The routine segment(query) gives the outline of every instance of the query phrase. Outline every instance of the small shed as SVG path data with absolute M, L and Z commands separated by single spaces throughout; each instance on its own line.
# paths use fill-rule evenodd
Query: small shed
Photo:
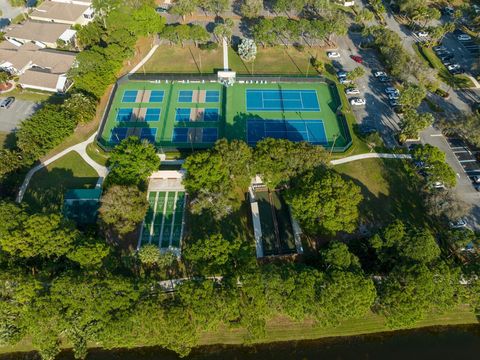
M 100 204 L 100 200 L 102 189 L 98 188 L 93 189 L 72 189 L 67 191 L 64 198 L 63 212 L 65 216 L 80 225 L 86 225 L 95 223 L 96 221 Z

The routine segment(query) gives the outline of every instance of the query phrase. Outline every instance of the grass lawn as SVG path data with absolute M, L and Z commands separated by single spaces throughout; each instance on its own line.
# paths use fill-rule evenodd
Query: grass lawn
M 432 48 L 422 46 L 415 44 L 413 46 L 416 53 L 428 63 L 430 67 L 438 70 L 438 74 L 440 79 L 450 86 L 450 83 L 452 83 L 452 76 L 435 53 Z M 473 82 L 469 78 L 469 77 L 463 74 L 455 75 L 453 77 L 455 83 L 455 87 L 462 88 L 470 88 L 474 86 Z
M 78 153 L 72 151 L 46 167 L 38 171 L 32 178 L 24 196 L 24 201 L 35 211 L 56 211 L 60 210 L 63 202 L 63 197 L 66 190 L 73 188 L 93 188 L 97 182 L 98 176 L 95 170 L 82 159 Z
M 419 225 L 425 225 L 427 222 L 421 196 L 419 179 L 407 161 L 392 159 L 364 159 L 332 167 L 345 177 L 360 186 L 364 199 L 360 205 L 360 212 L 361 222 L 373 226 L 381 226 L 387 224 L 395 219 L 401 219 Z
M 262 343 L 285 341 L 316 339 L 325 337 L 350 336 L 380 332 L 393 331 L 385 326 L 385 317 L 371 313 L 363 318 L 343 322 L 335 327 L 319 327 L 308 321 L 304 322 L 295 323 L 286 318 L 279 318 L 271 320 L 267 324 L 266 337 L 255 342 Z M 479 323 L 470 307 L 459 307 L 458 309 L 444 314 L 432 314 L 412 327 L 416 328 L 432 326 L 470 324 Z M 201 336 L 199 345 L 228 344 L 242 344 L 245 331 L 241 329 L 230 329 L 220 328 L 218 331 L 206 332 Z
M 99 147 L 96 142 L 91 142 L 93 143 L 88 144 L 86 148 L 86 151 L 90 158 L 91 158 L 96 162 L 101 165 L 106 166 L 107 163 L 109 158 L 109 154 Z
M 253 64 L 249 63 L 244 63 L 233 49 L 229 49 L 229 65 L 232 70 L 240 74 L 282 74 L 299 75 L 316 74 L 309 63 L 310 57 L 326 53 L 323 49 L 315 48 L 306 48 L 302 52 L 292 47 L 287 48 L 283 47 L 263 48 L 259 47 L 256 60 Z M 145 71 L 147 73 L 190 73 L 201 74 L 213 73 L 217 70 L 223 68 L 223 57 L 221 48 L 209 51 L 205 50 L 201 50 L 193 46 L 184 46 L 186 47 L 161 45 L 152 57 L 139 72 Z

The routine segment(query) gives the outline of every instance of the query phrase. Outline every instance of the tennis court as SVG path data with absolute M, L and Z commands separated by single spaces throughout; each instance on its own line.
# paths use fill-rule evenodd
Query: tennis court
M 123 92 L 125 93 L 124 94 L 122 98 L 122 102 L 125 103 L 132 103 L 136 102 L 136 100 L 138 92 L 137 90 L 127 90 Z
M 184 127 L 179 128 L 173 128 L 172 143 L 179 143 L 214 143 L 218 138 L 218 128 L 204 128 Z
M 277 89 L 259 90 L 247 89 L 246 91 L 247 111 L 320 111 L 320 108 L 316 90 L 291 90 Z
M 256 119 L 247 121 L 247 142 L 251 145 L 255 145 L 259 141 L 267 137 L 278 139 L 286 139 L 294 142 L 305 141 L 317 145 L 325 145 L 328 143 L 324 125 L 322 120 L 261 120 Z
M 126 137 L 135 136 L 151 141 L 161 150 L 199 149 L 210 148 L 217 139 L 225 137 L 229 140 L 240 139 L 253 146 L 262 139 L 268 137 L 287 139 L 293 141 L 306 141 L 312 144 L 332 147 L 333 151 L 343 151 L 351 142 L 348 126 L 337 114 L 341 104 L 336 87 L 321 82 L 299 83 L 294 82 L 253 84 L 239 81 L 232 86 L 226 88 L 216 82 L 182 83 L 176 82 L 131 80 L 119 84 L 102 127 L 100 143 L 107 147 L 113 147 Z
M 139 242 L 139 246 L 149 244 L 153 244 L 158 246 L 162 249 L 179 249 L 181 244 L 181 240 L 183 232 L 183 218 L 186 198 L 184 191 L 150 191 L 148 197 L 149 207 L 143 223 Z

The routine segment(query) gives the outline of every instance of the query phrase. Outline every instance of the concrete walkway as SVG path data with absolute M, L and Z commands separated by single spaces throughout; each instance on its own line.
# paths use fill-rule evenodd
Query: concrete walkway
M 129 72 L 129 74 L 133 74 L 137 72 L 153 55 L 159 46 L 159 44 L 155 44 L 143 59 Z
M 411 159 L 411 155 L 407 154 L 401 154 L 379 153 L 367 153 L 365 154 L 361 154 L 343 158 L 329 161 L 331 165 L 338 165 L 346 163 L 364 159 L 376 158 L 395 159 Z
M 76 151 L 83 159 L 86 162 L 93 168 L 95 169 L 98 174 L 99 178 L 96 186 L 99 187 L 108 173 L 108 169 L 91 159 L 86 152 L 86 148 L 88 144 L 92 143 L 95 139 L 97 133 L 96 131 L 93 135 L 83 142 L 77 144 L 66 149 L 32 168 L 27 174 L 17 196 L 16 200 L 19 204 L 22 200 L 26 190 L 32 177 L 36 172 L 67 154 L 72 151 Z

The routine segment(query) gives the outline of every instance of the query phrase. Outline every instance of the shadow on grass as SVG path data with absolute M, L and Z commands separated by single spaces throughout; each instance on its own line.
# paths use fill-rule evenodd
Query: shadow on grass
M 386 225 L 394 220 L 399 219 L 420 226 L 428 225 L 428 220 L 422 198 L 422 193 L 420 180 L 408 162 L 400 160 L 384 159 L 369 159 L 350 163 L 336 169 L 344 179 L 352 181 L 359 186 L 363 197 L 360 207 L 360 222 L 365 225 L 368 230 L 374 230 Z M 372 192 L 373 188 L 376 193 Z
M 55 168 L 51 170 L 44 168 L 34 175 L 26 192 L 23 201 L 28 205 L 30 210 L 34 212 L 56 212 L 61 210 L 65 193 L 67 190 L 77 188 L 94 188 L 98 178 L 96 177 L 75 177 L 71 169 L 67 169 Z

